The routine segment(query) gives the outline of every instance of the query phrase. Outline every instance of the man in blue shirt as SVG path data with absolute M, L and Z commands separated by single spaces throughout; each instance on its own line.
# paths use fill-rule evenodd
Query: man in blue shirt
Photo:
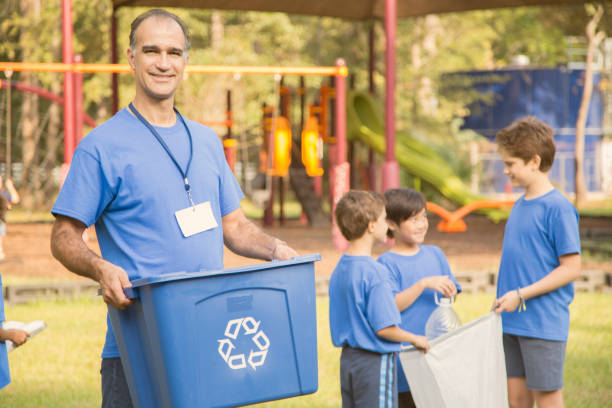
M 52 233 L 51 248 L 54 256 L 72 272 L 94 279 L 100 284 L 104 301 L 115 308 L 123 309 L 133 304 L 122 292 L 133 279 L 180 271 L 214 270 L 223 268 L 223 244 L 240 255 L 262 259 L 288 259 L 298 254 L 285 243 L 264 233 L 246 218 L 239 205 L 243 195 L 225 160 L 220 140 L 211 129 L 183 118 L 174 107 L 174 95 L 181 81 L 188 58 L 189 41 L 188 28 L 179 17 L 164 10 L 155 9 L 142 14 L 132 22 L 127 57 L 135 76 L 136 92 L 132 103 L 90 133 L 77 147 L 70 170 L 52 211 L 56 218 Z M 109 323 L 102 359 L 102 407 L 131 407 L 131 401 L 121 366 L 116 342 Z M 91 251 L 82 240 L 82 233 L 91 224 L 95 224 L 102 257 Z

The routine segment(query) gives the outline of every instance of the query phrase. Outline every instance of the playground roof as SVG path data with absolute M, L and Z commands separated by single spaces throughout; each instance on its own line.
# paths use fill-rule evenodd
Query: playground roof
M 290 1 L 268 0 L 113 0 L 113 6 L 117 8 L 125 6 L 164 7 L 175 7 L 232 10 L 244 10 L 278 12 L 319 16 L 327 16 L 361 20 L 376 18 L 384 18 L 385 8 L 385 0 L 294 0 Z M 570 3 L 584 3 L 584 0 L 397 0 L 397 17 L 411 17 L 429 14 L 506 7 Z

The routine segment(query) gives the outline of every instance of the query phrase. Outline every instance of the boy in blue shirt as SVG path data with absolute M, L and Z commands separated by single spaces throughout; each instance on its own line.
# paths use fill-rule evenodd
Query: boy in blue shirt
M 331 276 L 329 287 L 329 300 L 330 328 L 333 344 L 343 348 L 340 363 L 340 372 L 342 403 L 343 408 L 354 407 L 376 408 L 397 407 L 397 370 L 395 364 L 395 353 L 400 351 L 402 342 L 411 343 L 417 348 L 426 352 L 429 346 L 425 337 L 410 333 L 398 327 L 401 319 L 386 277 L 388 271 L 371 257 L 374 243 L 385 241 L 387 228 L 384 198 L 376 193 L 361 191 L 350 191 L 341 198 L 335 209 L 336 220 L 342 234 L 349 242 L 349 247 L 339 261 Z
M 388 268 L 391 285 L 397 307 L 401 313 L 401 329 L 424 336 L 426 322 L 437 306 L 435 302 L 434 294 L 435 290 L 445 297 L 454 297 L 461 288 L 452 274 L 446 258 L 440 248 L 430 245 L 422 245 L 428 229 L 428 221 L 426 211 L 426 200 L 422 193 L 408 188 L 390 189 L 385 192 L 387 220 L 389 227 L 388 236 L 395 239 L 393 248 L 380 256 L 377 260 Z M 403 369 L 398 369 L 398 399 L 400 408 L 414 408 L 415 406 Z
M 580 241 L 578 225 L 578 214 L 574 206 L 551 184 L 547 174 L 554 160 L 555 148 L 552 128 L 534 117 L 527 117 L 518 120 L 497 134 L 496 139 L 504 166 L 504 171 L 514 186 L 524 188 L 526 193 L 518 199 L 513 207 L 505 229 L 494 310 L 502 315 L 504 349 L 506 360 L 509 402 L 511 407 L 532 407 L 535 400 L 538 407 L 563 407 L 563 369 L 569 326 L 569 306 L 574 296 L 573 281 L 580 276 Z

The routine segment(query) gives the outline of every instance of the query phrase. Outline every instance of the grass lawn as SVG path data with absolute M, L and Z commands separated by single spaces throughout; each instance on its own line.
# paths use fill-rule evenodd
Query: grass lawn
M 41 407 L 100 407 L 99 357 L 104 337 L 106 308 L 102 301 L 84 299 L 75 301 L 53 301 L 6 307 L 5 312 L 8 320 L 27 320 L 42 319 L 47 322 L 48 328 L 24 346 L 9 354 L 13 382 L 0 392 L 0 407 L 20 408 Z M 578 293 L 572 307 L 572 319 L 565 371 L 565 398 L 567 407 L 612 407 L 612 295 Z M 338 376 L 339 364 L 339 350 L 331 346 L 327 316 L 328 300 L 321 297 L 318 301 L 319 390 L 312 395 L 258 405 L 263 407 L 337 407 L 341 405 Z M 464 323 L 488 313 L 492 298 L 490 294 L 464 294 L 459 297 L 455 307 Z

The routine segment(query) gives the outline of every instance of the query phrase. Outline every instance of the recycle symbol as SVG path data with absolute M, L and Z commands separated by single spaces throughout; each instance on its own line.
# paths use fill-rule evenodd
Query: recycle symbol
M 225 338 L 218 340 L 219 344 L 218 351 L 221 356 L 226 362 L 230 368 L 236 370 L 246 368 L 248 363 L 255 371 L 258 366 L 263 366 L 270 344 L 270 342 L 263 330 L 258 330 L 261 322 L 256 320 L 252 317 L 246 317 L 242 318 L 234 319 L 228 321 L 225 331 Z M 250 350 L 247 358 L 245 354 L 237 354 L 231 355 L 236 347 L 232 341 L 237 339 L 239 335 L 251 336 L 251 339 L 256 348 Z

